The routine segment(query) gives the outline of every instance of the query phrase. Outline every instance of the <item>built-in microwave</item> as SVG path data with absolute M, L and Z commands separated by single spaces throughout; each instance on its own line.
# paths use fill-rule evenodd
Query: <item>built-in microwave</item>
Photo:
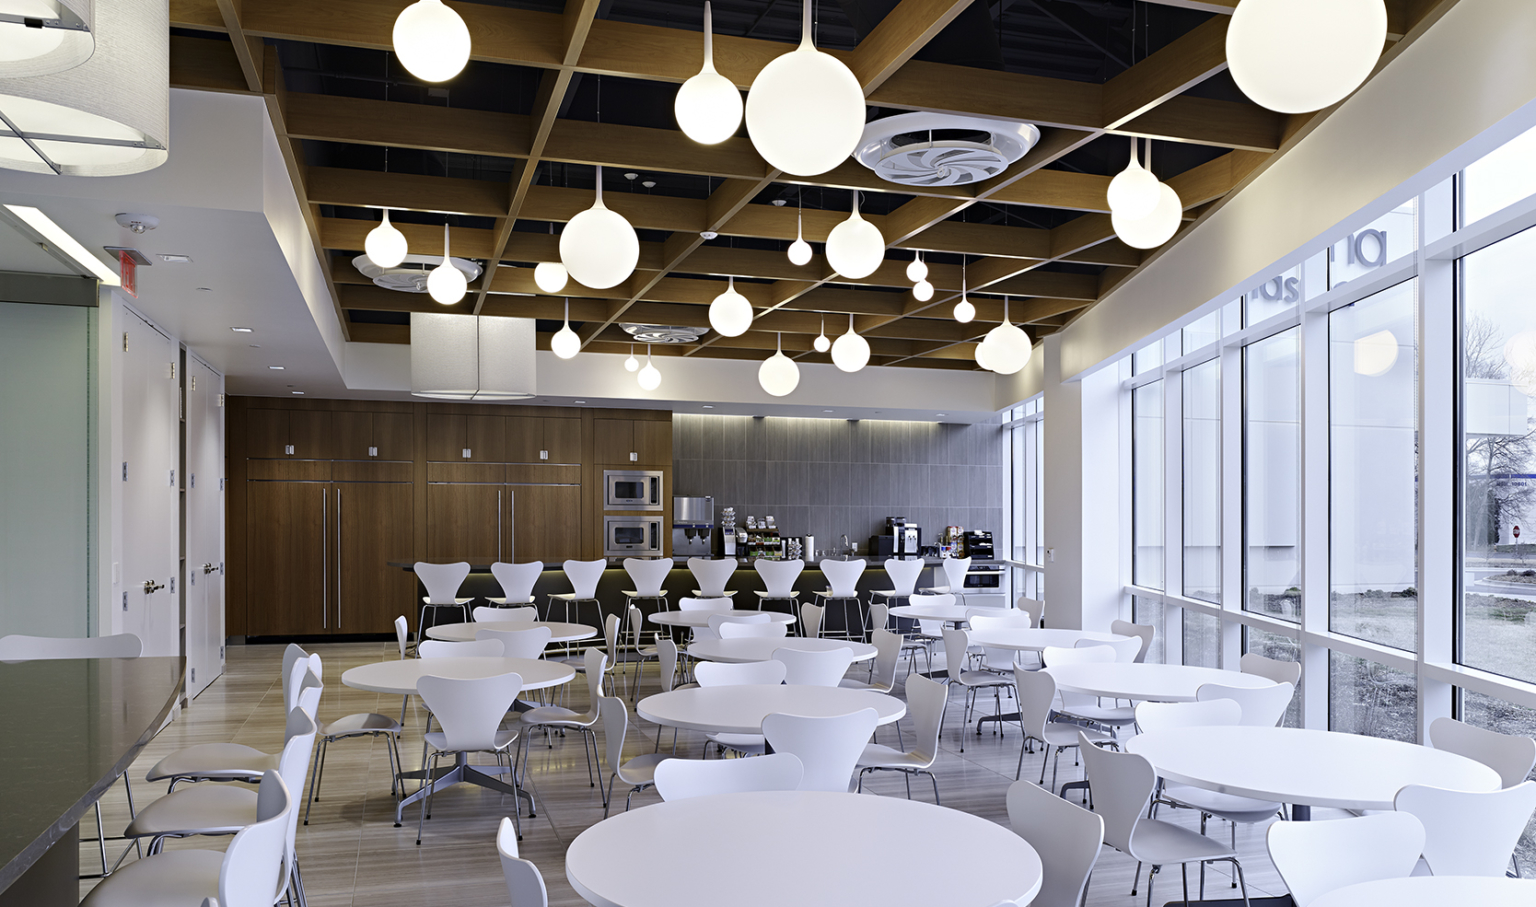
M 663 511 L 663 473 L 659 471 L 634 471 L 604 470 L 604 510 L 624 510 Z
M 638 516 L 634 517 L 604 517 L 604 555 L 608 557 L 643 556 L 660 556 L 662 552 L 663 521 L 661 517 Z

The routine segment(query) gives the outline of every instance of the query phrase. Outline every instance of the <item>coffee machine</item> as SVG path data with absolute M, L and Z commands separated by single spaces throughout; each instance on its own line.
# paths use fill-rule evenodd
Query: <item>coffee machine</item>
M 713 543 L 715 526 L 713 498 L 709 496 L 696 496 L 692 497 L 674 496 L 673 501 L 672 552 L 674 559 L 685 559 L 689 557 L 709 558 L 713 556 L 714 547 Z
M 870 537 L 870 555 L 877 557 L 893 557 L 900 558 L 920 556 L 921 534 L 920 527 L 904 517 L 888 517 L 886 529 L 881 535 Z

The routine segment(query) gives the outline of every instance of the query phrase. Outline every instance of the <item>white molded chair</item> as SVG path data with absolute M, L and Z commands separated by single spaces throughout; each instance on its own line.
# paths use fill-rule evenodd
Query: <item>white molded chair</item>
M 924 643 L 929 649 L 930 660 L 929 667 L 932 673 L 931 658 L 931 647 L 942 639 L 943 621 L 920 619 L 916 621 L 918 630 L 913 638 Z M 926 591 L 914 593 L 908 600 L 908 606 L 952 607 L 958 598 L 952 593 L 932 593 Z
M 1294 685 L 1299 684 L 1302 668 L 1299 662 L 1276 660 L 1254 653 L 1248 653 L 1241 656 L 1239 664 L 1240 673 L 1251 674 L 1265 677 L 1277 683 L 1289 682 Z
M 710 614 L 707 620 L 707 626 L 695 628 L 691 639 L 696 642 L 702 640 L 720 638 L 719 628 L 727 623 L 758 623 L 767 624 L 771 619 L 771 614 L 759 612 L 747 615 L 738 615 L 723 613 Z M 728 598 L 718 600 L 729 602 Z
M 479 678 L 465 679 L 423 675 L 417 682 L 418 694 L 437 720 L 442 731 L 425 733 L 424 740 L 429 749 L 429 756 L 424 767 L 428 778 L 434 777 L 438 759 L 444 755 L 488 753 L 496 756 L 500 768 L 502 758 L 520 735 L 517 729 L 501 729 L 500 725 L 522 688 L 522 676 L 514 673 Z M 422 800 L 416 844 L 420 845 L 425 818 L 429 817 L 433 788 Z M 462 769 L 467 779 L 487 774 L 477 768 L 466 766 Z M 508 773 L 514 786 L 517 782 L 516 765 L 508 765 Z
M 669 610 L 667 603 L 668 591 L 662 587 L 673 567 L 671 559 L 661 559 L 624 558 L 623 566 L 634 588 L 622 590 L 625 597 L 624 612 L 624 624 L 620 633 L 627 638 L 633 635 L 637 638 L 642 627 L 631 626 L 630 609 L 636 601 L 652 600 L 657 603 L 659 611 Z
M 822 622 L 824 607 L 818 605 L 807 603 L 800 606 L 800 616 L 801 636 L 808 638 L 819 638 L 821 634 Z
M 1034 599 L 1021 595 L 1015 600 L 1015 609 L 1030 614 L 1033 627 L 1042 627 L 1045 607 L 1045 601 Z
M 1041 778 L 1039 784 L 1044 785 L 1045 765 L 1051 749 L 1055 748 L 1055 764 L 1049 789 L 1055 789 L 1061 751 L 1079 746 L 1079 731 L 1086 733 L 1091 741 L 1097 744 L 1115 745 L 1113 738 L 1105 733 L 1070 724 L 1051 722 L 1052 706 L 1056 696 L 1056 684 L 1054 678 L 1047 673 L 1015 666 L 1014 676 L 1020 719 L 1025 736 L 1040 740 L 1043 745 Z M 1022 745 L 1016 773 L 1016 781 L 1021 777 L 1025 749 Z
M 1224 699 L 1235 701 L 1241 708 L 1241 726 L 1277 727 L 1283 718 L 1294 693 L 1294 686 L 1287 682 L 1257 689 L 1232 687 L 1213 683 L 1201 685 L 1197 690 L 1197 701 Z
M 995 707 L 993 717 L 1001 731 L 1001 695 L 1013 684 L 1006 675 L 989 672 L 966 670 L 965 665 L 969 643 L 969 636 L 966 630 L 946 628 L 942 630 L 949 684 L 963 690 L 962 728 L 960 735 L 960 752 L 964 753 L 964 739 L 977 694 L 984 689 L 990 689 L 994 694 Z
M 571 612 L 574 606 L 576 613 L 576 618 L 580 618 L 580 603 L 591 602 L 598 611 L 599 619 L 597 623 L 601 623 L 601 604 L 596 595 L 597 585 L 607 565 L 605 558 L 591 561 L 565 560 L 562 567 L 568 581 L 572 587 L 572 592 L 552 593 L 548 596 L 548 618 L 553 620 L 553 610 L 557 602 L 564 605 L 563 622 L 572 622 Z
M 1269 827 L 1266 838 L 1268 852 L 1297 907 L 1307 907 L 1322 894 L 1357 883 L 1410 876 L 1423 850 L 1426 838 L 1424 826 L 1416 817 L 1406 812 L 1384 812 L 1365 816 L 1326 821 L 1278 822 Z
M 1433 747 L 1455 753 L 1485 764 L 1499 773 L 1504 787 L 1512 787 L 1522 783 L 1536 764 L 1536 740 L 1528 736 L 1501 734 L 1446 717 L 1433 720 L 1429 729 L 1429 737 Z
M 758 622 L 754 623 L 729 620 L 721 623 L 716 630 L 719 637 L 723 639 L 755 637 L 760 638 L 784 638 L 787 634 L 787 625 L 775 623 Z
M 665 693 L 680 688 L 697 687 L 696 683 L 685 684 L 679 687 L 677 681 L 679 655 L 677 645 L 670 638 L 662 637 L 657 640 L 656 648 L 661 692 Z M 673 751 L 675 755 L 678 729 L 673 727 Z M 655 751 L 659 752 L 660 733 L 657 729 Z
M 1115 752 L 1094 745 L 1086 735 L 1080 735 L 1079 746 L 1093 794 L 1094 804 L 1104 823 L 1105 843 L 1139 862 L 1132 888 L 1134 896 L 1141 863 L 1151 864 L 1148 880 L 1148 903 L 1152 901 L 1153 877 L 1164 865 L 1179 864 L 1185 883 L 1185 901 L 1188 902 L 1187 864 L 1193 862 L 1201 865 L 1201 900 L 1204 900 L 1204 865 L 1209 862 L 1231 862 L 1237 874 L 1245 907 L 1248 903 L 1245 878 L 1236 851 L 1184 827 L 1145 816 L 1156 783 L 1156 772 L 1150 761 L 1138 754 Z
M 969 609 L 967 623 L 972 633 L 1011 628 L 1030 629 L 1032 617 L 1026 612 L 987 608 L 983 609 Z M 1010 673 L 1016 663 L 1021 663 L 1013 650 L 973 645 L 969 649 L 980 649 L 981 668 L 996 673 Z
M 634 702 L 637 698 L 644 665 L 648 661 L 659 660 L 660 656 L 659 644 L 664 637 L 658 634 L 655 638 L 658 645 L 644 646 L 641 642 L 641 627 L 644 619 L 638 605 L 630 604 L 627 609 L 628 643 L 635 660 L 629 663 L 635 668 L 632 678 L 626 668 L 626 680 L 630 689 L 631 701 Z
M 501 606 L 515 605 L 533 605 L 535 601 L 533 589 L 545 568 L 541 560 L 522 563 L 497 562 L 492 564 L 491 572 L 503 591 L 502 597 L 491 597 L 486 600 Z M 502 619 L 519 619 L 517 618 L 498 618 Z
M 1073 648 L 1047 647 L 1041 653 L 1042 663 L 1046 666 L 1067 664 L 1129 662 L 1134 656 L 1134 647 L 1140 645 L 1139 638 L 1130 638 L 1118 644 L 1082 639 Z M 1114 732 L 1135 722 L 1134 709 L 1130 706 L 1104 705 L 1098 697 L 1080 693 L 1059 693 L 1058 712 L 1065 717 L 1109 728 Z
M 879 744 L 872 743 L 865 746 L 858 760 L 860 793 L 864 774 L 871 771 L 899 771 L 904 773 L 907 787 L 907 797 L 911 799 L 910 781 L 913 774 L 927 774 L 933 784 L 936 806 L 940 803 L 936 779 L 931 769 L 937 758 L 944 711 L 947 703 L 948 691 L 945 685 L 919 675 L 907 678 L 904 685 L 909 710 L 914 726 L 915 739 L 914 748 L 904 752 Z
M 483 629 L 476 631 L 476 641 L 487 639 L 501 640 L 503 648 L 503 657 L 530 659 L 538 659 L 542 656 L 552 637 L 552 630 L 546 626 L 538 626 L 523 630 L 507 631 L 503 630 Z
M 609 815 L 615 778 L 632 786 L 626 798 L 626 813 L 629 808 L 634 793 L 639 792 L 653 785 L 655 769 L 661 762 L 674 758 L 669 754 L 643 754 L 625 761 L 622 757 L 628 722 L 628 712 L 621 697 L 602 697 L 599 708 L 605 733 L 605 755 L 611 774 L 604 793 L 604 819 Z
M 292 870 L 286 845 L 291 813 L 297 812 L 296 800 L 275 769 L 263 774 L 257 793 L 257 821 L 238 832 L 225 850 L 175 850 L 132 862 L 103 879 L 80 903 L 85 907 L 197 907 L 217 898 L 216 907 L 270 907 L 283 896 L 285 883 Z
M 1083 809 L 1031 782 L 1017 780 L 1008 789 L 1006 800 L 1011 829 L 1038 851 L 1044 872 L 1041 887 L 1030 907 L 1078 907 L 1086 902 L 1087 887 L 1104 838 L 1104 822 L 1096 813 Z
M 963 604 L 964 600 L 964 579 L 969 570 L 972 560 L 969 556 L 964 558 L 945 558 L 941 560 L 941 567 L 945 576 L 945 582 L 941 584 L 936 584 L 924 591 L 930 594 L 952 594 Z
M 462 622 L 469 622 L 468 604 L 474 597 L 460 597 L 457 593 L 472 568 L 466 561 L 446 564 L 433 564 L 425 562 L 416 562 L 412 569 L 428 593 L 423 597 L 417 625 L 418 645 L 425 636 L 425 614 L 429 608 L 433 609 L 435 626 L 437 610 L 443 608 L 457 608 L 462 616 Z
M 511 907 L 548 907 L 547 889 L 540 871 L 533 862 L 520 858 L 515 827 L 511 819 L 503 817 L 499 823 L 496 842 L 510 901 Z
M 784 647 L 774 651 L 771 659 L 783 663 L 786 667 L 786 683 L 793 685 L 831 687 L 838 686 L 852 663 L 853 653 L 850 648 L 843 647 L 822 651 L 804 651 Z
M 888 607 L 896 599 L 908 599 L 914 592 L 925 565 L 923 558 L 887 558 L 884 563 L 885 570 L 893 588 L 886 590 L 870 590 L 870 604 L 871 610 L 878 601 Z M 885 626 L 883 621 L 878 622 L 872 621 L 871 626 L 881 628 Z
M 504 657 L 504 646 L 500 639 L 487 637 L 469 641 L 426 640 L 418 644 L 417 651 L 419 657 L 424 659 L 452 657 Z
M 815 593 L 817 601 L 824 609 L 831 601 L 842 601 L 844 605 L 844 624 L 842 638 L 853 639 L 863 639 L 864 627 L 857 584 L 867 565 L 863 559 L 839 560 L 829 560 L 821 561 L 820 566 L 830 587 Z M 854 635 L 853 621 L 856 616 L 859 621 L 858 636 Z M 848 609 L 851 601 L 853 610 Z
M 736 594 L 736 590 L 725 590 L 738 565 L 734 558 L 720 559 L 711 559 L 691 557 L 687 561 L 687 565 L 699 588 L 691 590 L 694 598 L 730 598 Z
M 72 638 L 45 637 L 16 634 L 0 637 L 0 661 L 25 661 L 70 659 L 137 658 L 141 656 L 143 646 L 139 637 L 131 633 L 104 636 Z
M 842 680 L 838 685 L 846 688 L 863 689 L 887 694 L 893 691 L 895 684 L 895 678 L 904 641 L 903 636 L 888 630 L 877 628 L 872 631 L 872 643 L 876 648 L 876 655 L 873 661 L 874 666 L 868 682 L 846 679 Z
M 1140 641 L 1138 649 L 1132 661 L 1139 664 L 1144 662 L 1149 649 L 1152 643 L 1156 627 L 1149 625 L 1144 625 L 1116 619 L 1110 624 L 1110 633 L 1117 635 L 1136 638 Z
M 790 613 L 793 615 L 799 592 L 793 588 L 795 582 L 803 571 L 805 564 L 803 559 L 783 560 L 778 561 L 760 558 L 754 561 L 754 566 L 765 585 L 765 590 L 754 590 L 760 611 L 765 601 L 783 601 L 788 603 Z
M 1424 826 L 1425 838 L 1422 854 L 1431 872 L 1438 876 L 1479 876 L 1502 877 L 1536 807 L 1536 782 L 1526 781 L 1519 785 L 1494 792 L 1472 793 L 1412 785 L 1402 788 L 1393 800 L 1396 811 L 1415 815 Z
M 537 609 L 533 607 L 503 607 L 479 606 L 474 608 L 472 613 L 474 622 L 537 622 Z
M 657 765 L 654 772 L 654 782 L 658 793 L 665 802 L 718 794 L 763 791 L 791 791 L 799 789 L 804 773 L 804 767 L 797 756 L 785 751 L 749 759 L 712 760 L 670 759 Z
M 728 599 L 705 599 L 688 597 L 679 599 L 678 606 L 680 611 L 700 611 L 723 612 L 732 610 L 732 602 Z
M 855 766 L 878 722 L 878 714 L 874 708 L 869 708 L 841 716 L 815 717 L 775 713 L 765 716 L 762 725 L 763 733 L 776 752 L 787 752 L 796 755 L 804 765 L 804 774 L 799 789 L 847 793 Z
M 391 764 L 391 794 L 398 797 L 403 791 L 398 781 L 398 774 L 402 767 L 399 745 L 408 697 L 403 697 L 401 721 L 378 713 L 354 713 L 326 723 L 318 729 L 319 747 L 315 755 L 315 764 L 310 781 L 310 787 L 304 813 L 304 824 L 308 825 L 313 802 L 318 801 L 329 744 L 340 740 L 383 737 L 386 745 L 386 752 Z M 403 616 L 396 619 L 397 639 L 400 643 L 402 660 L 404 655 L 403 629 L 406 621 Z M 303 791 L 303 778 L 289 786 L 294 791 Z M 285 774 L 285 780 L 294 780 Z
M 784 682 L 786 675 L 786 666 L 782 661 L 769 660 L 764 662 L 730 663 L 700 662 L 694 668 L 695 679 L 699 687 L 711 687 L 741 685 L 777 685 Z M 707 735 L 707 740 L 720 747 L 748 755 L 762 755 L 765 751 L 765 738 L 761 735 L 733 733 L 712 733 Z
M 590 646 L 585 652 L 583 661 L 589 692 L 590 710 L 583 714 L 563 707 L 547 706 L 532 709 L 521 714 L 521 721 L 525 728 L 541 727 L 577 730 L 581 734 L 589 771 L 589 786 L 595 786 L 595 777 L 593 771 L 593 757 L 597 751 L 597 743 L 594 730 L 599 718 L 598 702 L 602 697 L 602 685 L 606 656 L 603 651 Z M 525 740 L 519 743 L 519 757 L 527 744 Z M 586 750 L 590 740 L 591 751 Z

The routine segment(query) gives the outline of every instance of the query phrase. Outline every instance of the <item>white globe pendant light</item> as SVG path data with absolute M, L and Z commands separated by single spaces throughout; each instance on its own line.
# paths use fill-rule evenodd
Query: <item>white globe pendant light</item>
M 750 327 L 753 317 L 753 311 L 750 302 L 734 289 L 734 277 L 730 277 L 726 291 L 715 297 L 710 306 L 708 316 L 711 327 L 723 336 L 732 337 L 740 336 Z
M 394 50 L 400 61 L 412 75 L 426 82 L 442 82 L 452 78 L 462 71 L 469 59 L 471 48 L 470 32 L 459 14 L 438 0 L 418 0 L 401 12 L 395 21 L 392 38 Z
M 453 305 L 462 300 L 467 293 L 467 278 L 452 262 L 449 244 L 449 226 L 445 222 L 444 231 L 444 255 L 442 263 L 430 272 L 427 282 L 428 294 L 437 302 L 444 305 Z
M 792 264 L 802 266 L 808 263 L 812 257 L 812 248 L 803 238 L 803 211 L 797 211 L 797 238 L 788 249 L 787 255 Z
M 1165 183 L 1160 183 L 1160 201 L 1151 214 L 1139 219 L 1131 219 L 1112 212 L 1112 225 L 1117 236 L 1128 245 L 1141 249 L 1152 249 L 1163 245 L 1178 231 L 1182 218 L 1182 204 L 1176 192 Z
M 867 340 L 855 332 L 853 323 L 854 317 L 850 312 L 848 332 L 838 338 L 831 347 L 831 354 L 834 364 L 842 371 L 852 373 L 859 371 L 867 365 L 870 355 L 870 348 Z
M 651 362 L 650 344 L 647 344 L 647 358 L 645 366 L 638 373 L 638 382 L 642 389 L 649 391 L 655 390 L 661 382 L 661 374 Z
M 566 360 L 573 358 L 579 352 L 581 345 L 579 336 L 569 326 L 569 302 L 568 298 L 565 302 L 565 315 L 563 327 L 551 338 L 551 350 L 560 358 Z
M 992 370 L 986 358 L 987 338 L 984 337 L 983 341 L 977 344 L 973 352 L 974 358 L 978 365 L 983 369 Z
M 1005 296 L 1005 310 L 1003 323 L 992 329 L 982 344 L 986 347 L 985 356 L 988 368 L 1001 375 L 1012 375 L 1021 370 L 1028 362 L 1032 354 L 1032 345 L 1028 336 L 1024 331 L 1011 323 L 1008 314 L 1008 300 Z
M 850 279 L 861 279 L 874 273 L 884 260 L 885 241 L 878 228 L 861 217 L 858 207 L 858 197 L 855 191 L 853 208 L 848 218 L 834 227 L 827 239 L 826 252 L 828 261 L 837 273 Z
M 1232 76 L 1245 95 L 1259 105 L 1278 112 L 1293 114 L 1315 111 L 1338 102 L 1358 88 L 1369 75 L 1383 52 L 1387 29 L 1387 14 L 1383 0 L 1243 0 L 1232 15 L 1226 38 L 1226 54 Z
M 569 275 L 564 265 L 558 262 L 542 262 L 535 266 L 534 275 L 535 283 L 543 292 L 552 294 L 561 292 L 567 284 Z
M 370 260 L 381 268 L 388 269 L 397 267 L 402 263 L 408 251 L 406 237 L 389 221 L 389 208 L 384 208 L 382 222 L 365 237 L 365 252 Z
M 569 275 L 585 286 L 594 289 L 611 288 L 626 280 L 633 272 L 638 261 L 639 245 L 638 237 L 632 225 L 622 216 L 606 207 L 603 202 L 602 167 L 596 167 L 596 198 L 592 207 L 579 213 L 569 221 L 560 236 L 559 245 L 561 260 Z
M 907 266 L 906 273 L 907 278 L 915 283 L 923 282 L 928 277 L 929 270 L 920 253 L 915 253 L 913 261 Z
M 847 160 L 859 144 L 864 129 L 865 113 L 864 93 L 857 79 L 843 62 L 816 49 L 812 41 L 811 0 L 803 0 L 802 40 L 798 48 L 769 62 L 754 79 L 746 101 L 745 116 L 748 133 L 757 151 L 772 167 L 799 177 L 823 174 Z
M 636 372 L 640 367 L 639 363 L 634 354 L 634 348 L 632 343 L 631 345 L 629 357 L 624 361 L 624 368 L 630 372 Z
M 912 291 L 915 299 L 921 302 L 926 302 L 932 299 L 935 291 L 933 285 L 925 279 L 918 281 L 914 286 Z
M 962 294 L 961 299 L 953 309 L 953 315 L 956 321 L 963 324 L 971 322 L 975 318 L 976 310 L 974 305 L 967 298 L 967 289 L 966 260 L 962 258 Z
M 796 362 L 782 353 L 782 336 L 779 335 L 778 348 L 775 354 L 761 364 L 758 377 L 760 385 L 765 392 L 777 397 L 786 396 L 796 388 L 800 377 Z
M 735 85 L 715 70 L 712 51 L 712 16 L 710 3 L 706 1 L 704 11 L 704 63 L 700 72 L 687 80 L 680 88 L 675 98 L 674 111 L 679 126 L 687 136 L 697 142 L 708 145 L 718 144 L 733 135 L 740 126 L 743 115 L 743 102 L 739 91 Z
M 821 353 L 825 353 L 830 349 L 832 344 L 830 340 L 825 334 L 825 319 L 823 315 L 821 333 L 813 340 L 813 347 L 816 352 Z
M 1156 176 L 1142 167 L 1138 159 L 1137 146 L 1138 138 L 1132 137 L 1131 154 L 1128 166 L 1111 181 L 1107 194 L 1108 203 L 1111 211 L 1132 220 L 1140 219 L 1152 213 L 1160 199 L 1159 181 Z

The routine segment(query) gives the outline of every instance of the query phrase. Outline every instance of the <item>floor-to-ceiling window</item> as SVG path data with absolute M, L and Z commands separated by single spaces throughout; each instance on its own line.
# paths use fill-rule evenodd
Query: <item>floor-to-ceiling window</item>
M 1012 597 L 1024 596 L 1038 600 L 1044 600 L 1044 503 L 1043 499 L 1044 401 L 1042 396 L 1036 396 L 1009 411 L 1005 432 L 1009 449 L 1011 481 L 1011 500 L 1008 553 Z

